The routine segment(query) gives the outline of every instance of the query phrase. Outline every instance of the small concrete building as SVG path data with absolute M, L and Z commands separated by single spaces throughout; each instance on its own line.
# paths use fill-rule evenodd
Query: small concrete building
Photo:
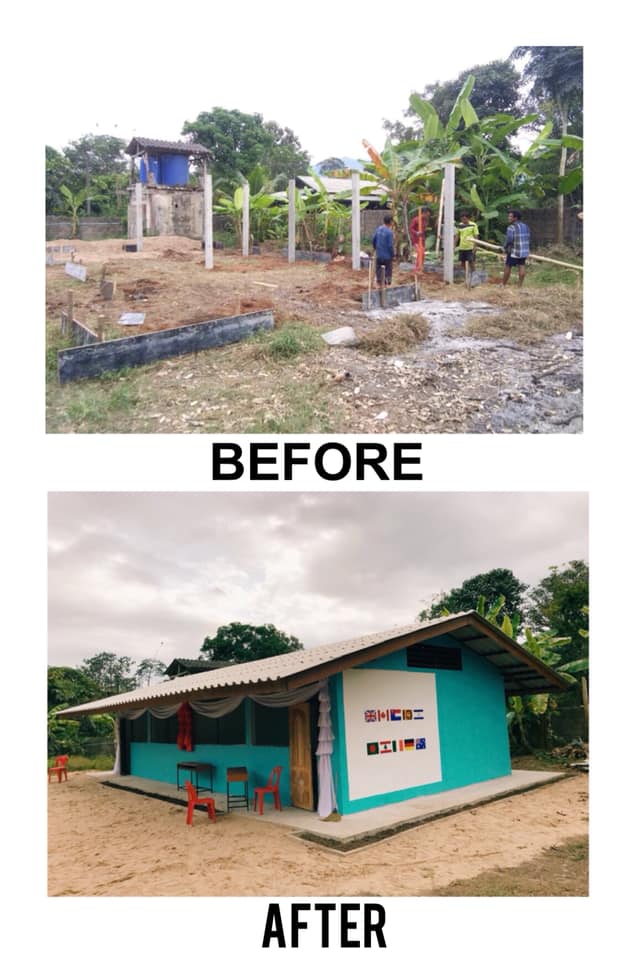
M 144 211 L 144 229 L 147 236 L 178 235 L 200 240 L 203 235 L 204 213 L 204 195 L 202 178 L 206 171 L 206 163 L 211 154 L 209 149 L 197 143 L 173 142 L 138 137 L 134 137 L 125 151 L 132 159 L 142 185 L 142 199 Z M 136 220 L 134 188 L 131 188 L 128 210 L 128 237 L 134 237 Z M 198 184 L 190 183 L 192 167 L 195 163 L 199 168 Z
M 71 719 L 85 714 L 111 712 L 119 718 L 119 773 L 175 785 L 178 764 L 189 760 L 206 766 L 214 792 L 225 795 L 228 768 L 246 768 L 248 797 L 256 786 L 265 784 L 273 766 L 282 765 L 281 802 L 326 816 L 333 811 L 348 814 L 506 776 L 511 772 L 505 696 L 566 689 L 566 683 L 558 674 L 474 611 L 269 658 L 190 674 L 61 711 L 58 716 Z

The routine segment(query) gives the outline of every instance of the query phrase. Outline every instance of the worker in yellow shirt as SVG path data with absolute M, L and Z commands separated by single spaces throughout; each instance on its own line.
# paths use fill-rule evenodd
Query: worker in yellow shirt
M 460 223 L 457 229 L 456 236 L 456 242 L 459 252 L 459 262 L 464 265 L 466 286 L 470 286 L 470 279 L 475 263 L 475 249 L 474 238 L 479 237 L 479 232 L 477 224 L 471 220 L 467 212 L 460 213 Z

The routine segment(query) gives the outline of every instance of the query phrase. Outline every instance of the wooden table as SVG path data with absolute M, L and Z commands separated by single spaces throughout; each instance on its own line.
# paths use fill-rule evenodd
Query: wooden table
M 197 793 L 199 789 L 199 774 L 205 772 L 209 774 L 210 785 L 208 789 L 213 793 L 213 783 L 214 765 L 204 762 L 179 762 L 177 765 L 176 777 L 177 789 L 181 789 L 180 778 L 180 770 L 186 770 L 195 773 L 195 781 L 194 786 Z

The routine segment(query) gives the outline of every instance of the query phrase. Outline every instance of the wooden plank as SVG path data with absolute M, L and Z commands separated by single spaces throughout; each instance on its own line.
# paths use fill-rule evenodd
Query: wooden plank
M 274 323 L 273 312 L 267 310 L 238 315 L 226 318 L 204 321 L 177 328 L 132 336 L 58 351 L 58 371 L 60 383 L 99 375 L 105 372 L 155 362 L 159 360 L 237 342 L 260 330 L 273 329 Z

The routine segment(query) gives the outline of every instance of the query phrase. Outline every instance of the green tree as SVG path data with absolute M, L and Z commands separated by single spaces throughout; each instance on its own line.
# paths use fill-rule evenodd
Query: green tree
M 589 592 L 589 568 L 587 563 L 581 560 L 575 560 L 560 566 L 552 566 L 548 575 L 529 592 L 527 599 L 527 619 L 537 631 L 548 631 L 571 639 L 566 651 L 566 660 L 578 660 L 587 655 L 589 621 L 588 614 Z
M 132 658 L 105 651 L 83 660 L 79 669 L 94 682 L 100 692 L 100 696 L 106 697 L 134 689 L 136 685 L 136 679 L 130 674 L 134 663 Z
M 519 97 L 520 75 L 510 60 L 498 60 L 462 71 L 454 80 L 427 85 L 422 92 L 422 98 L 430 102 L 437 113 L 442 123 L 446 122 L 452 111 L 458 97 L 469 77 L 473 76 L 475 80 L 470 100 L 479 119 L 497 113 L 515 113 Z M 385 120 L 382 125 L 393 141 L 419 139 L 421 129 L 418 114 L 410 107 L 403 115 L 413 121 L 406 125 Z
M 265 123 L 261 114 L 247 114 L 240 111 L 214 107 L 211 111 L 199 113 L 195 121 L 184 122 L 182 133 L 192 137 L 212 151 L 212 165 L 217 177 L 231 185 L 248 176 L 251 170 L 259 164 L 265 167 L 270 180 L 279 179 L 284 182 L 299 173 L 307 172 L 309 157 L 301 148 L 298 139 L 291 130 L 272 121 Z
M 81 188 L 77 193 L 73 193 L 67 185 L 63 184 L 60 187 L 60 193 L 64 209 L 71 219 L 71 238 L 75 237 L 78 231 L 79 219 L 79 212 L 87 197 L 87 189 Z
M 568 136 L 570 131 L 579 137 L 582 133 L 583 57 L 583 47 L 541 46 L 518 46 L 513 49 L 510 59 L 517 62 L 525 58 L 522 74 L 523 81 L 530 84 L 529 101 L 538 105 L 541 112 L 555 121 L 561 144 L 558 169 L 560 188 L 557 198 L 557 242 L 562 243 L 564 239 L 564 201 L 565 187 L 572 185 L 574 178 L 567 184 L 563 183 L 567 169 L 568 151 L 573 142 Z
M 93 194 L 98 192 L 92 185 L 95 178 L 100 176 L 126 173 L 127 159 L 124 154 L 125 142 L 112 136 L 88 134 L 69 144 L 63 152 L 72 173 L 70 188 L 73 192 L 77 192 L 83 187 L 85 191 L 86 213 L 90 215 Z
M 269 121 L 264 124 L 264 128 L 271 138 L 260 161 L 271 181 L 271 190 L 278 190 L 285 189 L 289 180 L 307 173 L 310 163 L 310 155 L 302 149 L 299 139 L 289 127 L 281 127 L 273 121 Z
M 63 184 L 74 183 L 74 174 L 70 162 L 64 155 L 50 146 L 46 146 L 45 151 L 45 211 L 47 215 L 53 215 L 60 212 L 63 202 L 60 189 Z
M 478 603 L 482 605 L 481 612 L 489 619 L 494 619 L 499 613 L 513 621 L 521 619 L 523 599 L 527 586 L 516 578 L 512 571 L 504 568 L 496 568 L 485 573 L 477 575 L 466 580 L 460 586 L 443 595 L 426 610 L 420 611 L 419 620 L 428 620 L 441 616 L 445 610 L 452 613 L 478 609 Z M 484 612 L 490 608 L 494 613 Z
M 148 685 L 155 679 L 161 678 L 166 669 L 166 664 L 154 658 L 145 658 L 139 662 L 134 674 L 135 681 L 137 686 L 144 686 Z
M 297 638 L 287 635 L 271 624 L 257 626 L 233 622 L 219 628 L 214 636 L 206 637 L 201 647 L 202 659 L 229 661 L 236 663 L 242 663 L 303 649 L 303 645 Z
M 50 666 L 47 671 L 48 701 L 48 709 L 59 708 L 63 705 L 70 706 L 93 700 L 101 696 L 101 691 L 93 679 L 88 676 L 85 672 L 77 668 Z

